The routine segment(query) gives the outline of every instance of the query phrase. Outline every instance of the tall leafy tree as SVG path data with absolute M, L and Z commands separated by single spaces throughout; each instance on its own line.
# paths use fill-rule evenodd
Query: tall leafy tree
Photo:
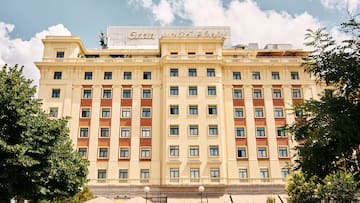
M 80 155 L 73 148 L 69 135 L 66 118 L 56 119 L 50 118 L 41 108 L 40 100 L 33 98 L 37 88 L 31 86 L 32 81 L 24 78 L 22 74 L 23 68 L 15 65 L 13 67 L 5 65 L 0 71 L 0 182 L 0 201 L 8 202 L 10 198 L 29 199 L 35 202 L 44 199 L 50 200 L 62 197 L 70 197 L 76 194 L 81 186 L 86 182 L 87 170 L 88 163 L 82 160 Z
M 326 85 L 328 90 L 323 95 L 319 101 L 311 100 L 306 102 L 300 107 L 303 111 L 301 119 L 289 128 L 293 134 L 295 139 L 301 143 L 296 148 L 298 157 L 296 166 L 304 172 L 305 177 L 309 178 L 315 175 L 322 179 L 333 171 L 340 170 L 344 170 L 354 175 L 356 180 L 360 180 L 360 91 L 360 25 L 355 16 L 347 22 L 342 24 L 342 30 L 350 37 L 339 44 L 328 34 L 322 29 L 314 31 L 310 30 L 306 36 L 308 46 L 314 49 L 305 59 L 304 67 L 306 71 L 314 76 L 318 82 Z

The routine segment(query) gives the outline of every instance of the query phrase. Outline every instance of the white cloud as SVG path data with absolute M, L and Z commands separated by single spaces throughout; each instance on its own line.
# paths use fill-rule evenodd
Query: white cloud
M 38 81 L 40 77 L 39 71 L 33 63 L 37 61 L 41 61 L 43 52 L 43 45 L 41 40 L 47 35 L 71 35 L 70 31 L 61 24 L 56 25 L 52 26 L 47 29 L 35 34 L 30 40 L 24 40 L 19 38 L 13 39 L 8 35 L 14 30 L 15 26 L 11 24 L 7 24 L 3 22 L 0 22 L 0 65 L 1 67 L 5 64 L 13 65 L 18 64 L 21 66 L 24 65 L 24 76 L 30 79 L 34 80 L 34 85 L 38 85 Z
M 321 0 L 322 5 L 326 8 L 331 9 L 345 10 L 348 9 L 352 14 L 356 14 L 360 9 L 360 1 L 358 0 Z
M 272 10 L 261 10 L 254 0 L 247 0 L 241 1 L 237 0 L 233 0 L 224 7 L 222 1 L 218 0 L 162 0 L 157 4 L 151 0 L 132 0 L 132 4 L 137 5 L 141 5 L 145 8 L 150 10 L 154 16 L 154 20 L 158 21 L 162 24 L 170 24 L 174 22 L 175 18 L 191 21 L 194 26 L 231 26 L 233 44 L 241 43 L 246 44 L 250 42 L 257 42 L 262 48 L 265 44 L 272 43 L 289 43 L 293 44 L 295 48 L 303 48 L 305 29 L 315 29 L 321 26 L 320 22 L 315 18 L 306 12 L 295 15 L 291 15 L 285 11 L 279 12 Z M 167 5 L 160 11 L 167 14 L 159 15 L 159 8 L 162 4 Z
M 161 1 L 157 4 L 155 3 L 151 0 L 129 0 L 130 5 L 134 5 L 138 6 L 139 5 L 143 7 L 144 8 L 149 9 L 152 13 L 155 21 L 158 21 L 163 25 L 169 24 L 174 21 L 175 17 L 173 11 L 172 5 L 166 0 L 159 0 Z

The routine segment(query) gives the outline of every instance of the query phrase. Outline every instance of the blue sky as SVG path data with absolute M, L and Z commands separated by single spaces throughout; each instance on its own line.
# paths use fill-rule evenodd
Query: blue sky
M 291 43 L 296 48 L 303 48 L 303 44 L 305 29 L 310 28 L 315 29 L 321 27 L 327 27 L 329 32 L 340 39 L 344 36 L 336 30 L 336 26 L 348 19 L 346 7 L 353 13 L 358 13 L 360 9 L 360 0 L 63 0 L 59 1 L 47 0 L 2 0 L 0 11 L 0 66 L 4 63 L 19 63 L 25 65 L 25 75 L 38 81 L 38 72 L 32 62 L 41 60 L 42 49 L 41 38 L 48 34 L 59 35 L 79 35 L 87 48 L 99 48 L 98 34 L 106 29 L 108 25 L 145 26 L 188 26 L 225 25 L 231 27 L 233 44 L 254 42 L 258 42 L 261 47 L 267 43 Z

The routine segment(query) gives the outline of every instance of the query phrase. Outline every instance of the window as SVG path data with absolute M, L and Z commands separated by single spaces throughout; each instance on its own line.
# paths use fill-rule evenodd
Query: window
M 198 125 L 190 125 L 189 128 L 189 134 L 192 136 L 197 136 L 199 134 Z
M 260 178 L 263 179 L 268 179 L 269 177 L 269 173 L 267 168 L 261 168 L 260 171 Z
M 278 118 L 284 117 L 284 113 L 282 108 L 275 108 L 275 117 Z
M 247 179 L 248 178 L 247 169 L 242 168 L 240 169 L 239 170 L 239 178 L 242 179 Z
M 216 105 L 208 105 L 208 115 L 216 115 L 217 113 L 217 109 Z
M 122 108 L 121 113 L 121 117 L 124 118 L 130 118 L 131 117 L 131 113 L 130 108 Z
M 81 111 L 81 117 L 84 118 L 89 118 L 90 116 L 90 108 L 82 108 Z
M 219 179 L 220 177 L 220 169 L 218 168 L 210 168 L 210 178 L 213 179 Z
M 212 146 L 209 146 L 209 156 L 219 156 L 219 147 L 214 145 L 210 145 Z
M 129 138 L 130 136 L 130 131 L 131 133 L 130 128 L 121 128 L 120 132 L 121 130 L 120 137 L 123 138 Z
M 123 75 L 123 79 L 126 80 L 131 80 L 132 78 L 132 72 L 124 72 Z
M 179 126 L 177 125 L 170 125 L 170 135 L 175 136 L 179 135 Z
M 110 109 L 111 108 L 102 108 L 101 111 L 102 111 L 101 114 L 102 118 L 109 118 L 111 116 Z
M 60 98 L 60 89 L 52 89 L 52 98 Z
M 212 96 L 216 95 L 216 86 L 208 86 L 208 96 Z
M 263 108 L 255 108 L 255 116 L 256 118 L 260 118 L 264 117 L 264 115 Z
M 208 128 L 208 132 L 210 136 L 214 136 L 218 135 L 218 126 L 216 125 L 209 125 Z
M 108 148 L 99 148 L 99 158 L 108 158 Z
M 178 69 L 174 69 L 176 68 L 172 69 L 174 68 L 170 69 L 170 77 L 178 77 Z
M 233 80 L 241 80 L 241 73 L 239 72 L 233 72 Z
M 254 89 L 253 92 L 253 98 L 256 99 L 262 98 L 262 90 L 260 89 Z
M 173 156 L 178 157 L 179 155 L 179 146 L 170 146 L 169 151 L 170 149 L 169 154 L 170 156 L 175 157 Z
M 112 72 L 104 72 L 104 80 L 111 80 L 112 78 Z
M 142 127 L 141 130 L 141 137 L 151 137 L 151 129 L 148 127 Z
M 292 89 L 292 94 L 294 99 L 300 99 L 301 97 L 301 90 L 299 89 Z
M 119 172 L 119 179 L 122 180 L 127 180 L 128 178 L 128 169 L 120 169 Z
M 299 80 L 299 76 L 298 72 L 291 72 L 291 79 L 294 80 Z
M 150 177 L 149 169 L 141 169 L 140 172 L 140 179 L 142 180 L 146 180 L 147 181 Z
M 289 169 L 287 168 L 282 168 L 281 171 L 281 175 L 283 179 L 284 179 L 288 178 L 289 174 Z
M 247 156 L 247 152 L 246 147 L 237 147 L 237 157 L 240 158 L 246 158 Z
M 255 80 L 260 80 L 261 79 L 260 74 L 260 72 L 252 72 L 252 79 Z
M 170 52 L 170 55 L 178 55 L 178 52 Z
M 192 96 L 197 95 L 197 86 L 189 86 L 188 91 L 189 91 L 189 95 Z
M 279 72 L 272 72 L 272 80 L 280 80 L 280 76 Z
M 200 177 L 200 172 L 199 168 L 190 168 L 190 181 L 193 182 L 198 182 Z
M 78 151 L 80 154 L 82 158 L 86 158 L 87 156 L 87 148 L 79 148 Z
M 100 128 L 100 137 L 104 137 L 102 138 L 106 137 L 104 138 L 109 137 L 110 133 L 110 129 L 107 127 L 102 127 L 104 128 Z
M 150 118 L 151 116 L 151 112 L 150 108 L 142 108 L 142 117 L 145 118 Z
M 54 72 L 54 76 L 53 79 L 56 80 L 61 80 L 62 78 L 62 72 Z
M 83 92 L 83 97 L 84 99 L 88 99 L 92 98 L 92 90 L 90 89 L 84 89 Z
M 80 128 L 80 137 L 85 137 L 86 139 L 89 135 L 89 128 L 85 127 L 81 127 L 83 128 Z
M 126 99 L 130 99 L 132 97 L 131 93 L 131 89 L 123 89 L 122 94 L 123 92 L 122 97 L 122 98 Z
M 240 137 L 245 137 L 245 131 L 244 127 L 236 127 L 235 130 L 235 134 L 237 138 Z
M 240 89 L 234 89 L 233 92 L 233 98 L 240 99 L 244 98 L 243 97 L 242 94 L 242 90 Z
M 265 137 L 265 128 L 263 127 L 256 127 L 256 136 L 259 137 Z
M 278 150 L 278 156 L 281 158 L 288 157 L 288 152 L 287 147 L 279 147 Z
M 104 89 L 103 92 L 103 97 L 101 98 L 106 99 L 110 99 L 112 96 L 112 90 L 110 89 Z
M 85 72 L 84 75 L 84 79 L 87 80 L 92 80 L 93 74 L 92 72 Z
M 151 72 L 144 72 L 143 75 L 143 79 L 146 80 L 151 80 Z
M 56 52 L 56 58 L 64 58 L 64 52 L 63 51 L 60 51 Z
M 295 117 L 299 118 L 302 117 L 303 113 L 303 111 L 301 107 L 297 107 L 296 109 L 295 107 Z
M 178 115 L 179 113 L 179 106 L 177 105 L 170 105 L 170 115 Z
M 151 90 L 149 89 L 143 89 L 142 92 L 142 97 L 146 99 L 151 98 Z
M 207 77 L 215 77 L 215 69 L 208 68 L 207 71 Z
M 150 148 L 141 148 L 141 158 L 150 158 Z
M 206 55 L 213 55 L 215 53 L 213 52 L 205 52 Z
M 49 111 L 49 116 L 52 117 L 57 118 L 58 116 L 58 108 L 56 107 L 51 107 Z
M 98 179 L 106 179 L 106 169 L 99 169 L 98 172 Z
M 192 115 L 197 115 L 198 113 L 198 106 L 196 105 L 190 105 L 189 108 L 189 114 Z
M 278 99 L 282 98 L 281 91 L 280 89 L 273 89 L 272 91 L 273 95 L 273 99 Z
M 178 181 L 179 179 L 179 168 L 170 168 L 170 180 L 173 181 Z
M 119 158 L 129 158 L 129 148 L 120 148 L 119 151 Z
M 277 127 L 276 130 L 277 136 L 280 137 L 286 137 L 284 128 L 282 127 Z
M 258 154 L 258 158 L 266 158 L 267 156 L 267 148 L 265 147 L 259 147 L 257 148 Z
M 190 146 L 189 151 L 189 156 L 192 157 L 198 157 L 199 155 L 199 146 Z
M 194 68 L 189 68 L 188 71 L 188 76 L 191 77 L 196 77 L 197 75 L 197 70 Z
M 179 93 L 178 86 L 170 86 L 170 95 L 173 96 L 177 96 Z
M 243 110 L 243 108 L 235 108 L 234 117 L 239 118 L 240 118 L 244 117 Z
M 196 52 L 188 52 L 188 55 L 196 55 Z

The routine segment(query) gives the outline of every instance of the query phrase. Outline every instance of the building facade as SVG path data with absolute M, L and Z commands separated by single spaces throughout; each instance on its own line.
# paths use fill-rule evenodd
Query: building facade
M 295 145 L 284 131 L 283 126 L 294 122 L 297 118 L 292 110 L 294 104 L 299 103 L 306 99 L 317 97 L 319 90 L 314 81 L 301 67 L 302 58 L 306 52 L 283 45 L 270 45 L 263 49 L 259 49 L 255 46 L 244 46 L 228 47 L 223 44 L 230 37 L 228 28 L 221 27 L 214 33 L 212 26 L 208 33 L 205 27 L 201 27 L 201 33 L 197 35 L 197 27 L 191 27 L 191 31 L 181 28 L 170 28 L 167 34 L 147 29 L 143 29 L 126 27 L 126 30 L 118 30 L 124 39 L 116 38 L 117 34 L 108 30 L 108 49 L 86 49 L 78 36 L 48 36 L 43 40 L 44 46 L 43 61 L 35 62 L 41 73 L 39 96 L 43 101 L 43 108 L 54 117 L 70 116 L 69 127 L 74 146 L 90 162 L 89 171 L 89 185 L 97 194 L 120 195 L 114 191 L 122 191 L 121 195 L 129 195 L 147 185 L 159 191 L 173 192 L 191 190 L 201 185 L 214 192 L 252 192 L 245 189 L 255 186 L 259 192 L 284 193 L 284 182 L 289 174 L 289 166 L 293 154 L 291 149 Z

